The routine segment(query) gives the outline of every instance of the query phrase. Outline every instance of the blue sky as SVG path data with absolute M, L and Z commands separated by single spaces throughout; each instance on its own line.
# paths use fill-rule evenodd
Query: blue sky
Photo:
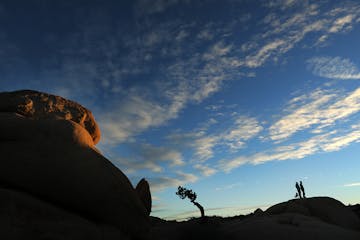
M 329 1 L 277 0 L 263 1 L 229 0 L 220 1 L 206 0 L 69 1 L 2 1 L 0 5 L 0 74 L 0 90 L 34 89 L 51 93 L 75 100 L 93 111 L 102 131 L 102 139 L 97 147 L 136 184 L 143 176 L 150 181 L 153 197 L 153 215 L 169 219 L 200 215 L 195 207 L 174 194 L 180 184 L 193 189 L 209 215 L 235 215 L 290 199 L 295 195 L 294 181 L 303 180 L 308 196 L 326 195 L 337 198 L 346 204 L 360 202 L 359 148 L 360 134 L 360 65 L 358 44 L 360 40 L 360 3 L 356 1 Z

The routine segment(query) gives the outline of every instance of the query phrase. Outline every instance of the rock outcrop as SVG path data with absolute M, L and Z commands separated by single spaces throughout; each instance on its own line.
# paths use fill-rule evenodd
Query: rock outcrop
M 147 211 L 147 212 L 149 216 L 151 212 L 152 202 L 151 193 L 149 184 L 144 178 L 140 180 L 136 187 L 136 191 L 142 202 Z
M 347 206 L 347 208 L 354 212 L 359 218 L 360 220 L 360 204 L 354 204 L 356 205 L 351 205 Z
M 337 225 L 327 223 L 317 218 L 295 213 L 283 213 L 281 214 L 266 216 L 267 215 L 245 218 L 247 219 L 227 223 L 221 226 L 219 231 L 231 235 L 226 239 L 247 239 L 258 240 L 267 239 L 286 240 L 290 239 L 295 240 L 300 240 L 304 239 L 311 240 L 317 240 L 321 239 L 332 240 L 355 240 L 360 239 L 360 232 L 342 227 Z
M 312 197 L 314 198 L 298 199 L 292 200 L 285 202 L 277 204 L 267 209 L 265 213 L 272 215 L 286 213 L 297 213 L 303 215 L 320 219 L 325 222 L 331 224 L 338 225 L 338 226 L 355 230 L 360 230 L 360 220 L 356 214 L 339 201 L 332 198 L 326 197 Z
M 80 125 L 86 129 L 92 137 L 94 144 L 99 143 L 101 132 L 92 114 L 88 109 L 73 101 L 62 98 L 62 97 L 31 90 L 20 90 L 22 91 L 6 92 L 0 93 L 0 112 L 11 112 L 20 114 L 29 119 L 40 120 L 38 119 L 57 120 L 70 120 Z
M 207 221 L 205 222 L 194 219 L 184 222 L 164 222 L 154 219 L 150 239 L 164 240 L 169 238 L 170 235 L 172 240 L 188 239 L 227 239 L 231 240 L 240 239 L 263 240 L 263 239 L 290 240 L 317 240 L 321 239 L 332 240 L 356 240 L 360 239 L 360 231 L 356 230 L 357 221 L 354 217 L 343 204 L 335 199 L 324 197 L 293 200 L 274 205 L 264 212 L 258 209 L 254 213 L 249 215 L 229 218 L 207 217 Z M 297 204 L 300 206 L 292 207 L 293 204 Z
M 0 121 L 0 151 L 1 155 L 0 170 L 0 185 L 23 192 L 95 222 L 113 226 L 125 234 L 132 236 L 138 236 L 146 233 L 149 228 L 149 220 L 148 211 L 127 177 L 108 160 L 97 151 L 94 146 L 94 140 L 98 139 L 96 131 L 97 125 L 89 113 L 77 103 L 71 102 L 59 97 L 51 97 L 47 94 L 30 91 L 21 91 L 17 92 L 1 94 Z M 64 109 L 70 109 L 71 118 L 60 118 L 60 102 Z M 15 106 L 16 99 L 30 99 L 27 106 Z M 88 130 L 88 125 L 95 126 L 93 132 Z M 53 106 L 51 111 L 44 106 Z M 52 104 L 44 102 L 46 97 Z M 78 117 L 79 122 L 71 120 Z M 3 96 L 14 96 L 9 98 Z

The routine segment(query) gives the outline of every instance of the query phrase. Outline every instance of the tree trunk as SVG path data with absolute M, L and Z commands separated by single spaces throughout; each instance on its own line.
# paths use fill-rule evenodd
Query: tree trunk
M 192 201 L 193 204 L 198 207 L 201 213 L 201 218 L 204 218 L 204 209 L 198 202 Z

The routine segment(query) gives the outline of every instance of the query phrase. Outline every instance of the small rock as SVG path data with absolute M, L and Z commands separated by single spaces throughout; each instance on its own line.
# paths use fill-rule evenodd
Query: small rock
M 151 212 L 152 202 L 150 188 L 148 183 L 144 178 L 140 180 L 136 187 L 136 190 L 147 211 L 147 212 L 149 216 Z
M 254 216 L 263 216 L 264 214 L 263 210 L 259 208 L 257 208 L 254 212 Z

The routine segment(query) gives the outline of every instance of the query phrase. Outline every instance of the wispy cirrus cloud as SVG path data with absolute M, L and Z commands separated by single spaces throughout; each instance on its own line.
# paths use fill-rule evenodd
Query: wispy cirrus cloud
M 186 173 L 179 171 L 177 172 L 176 172 L 175 176 L 163 176 L 151 178 L 152 177 L 148 178 L 148 179 L 150 183 L 151 190 L 157 192 L 165 189 L 171 187 L 176 187 L 181 185 L 185 185 L 188 183 L 192 183 L 196 182 L 199 178 L 195 175 L 190 173 Z
M 360 182 L 353 182 L 355 183 L 350 183 L 342 185 L 345 187 L 359 187 L 360 186 Z
M 318 88 L 309 93 L 297 96 L 289 100 L 281 118 L 273 123 L 267 128 L 268 132 L 267 138 L 272 140 L 269 144 L 273 145 L 272 149 L 258 151 L 257 153 L 250 155 L 242 155 L 229 159 L 222 159 L 215 168 L 223 171 L 228 172 L 245 164 L 260 164 L 271 161 L 279 161 L 301 159 L 316 154 L 338 151 L 354 143 L 360 142 L 360 128 L 359 119 L 357 114 L 360 110 L 360 88 L 356 88 L 351 90 L 335 90 L 331 88 Z M 299 132 L 303 132 L 307 132 L 299 137 L 294 135 Z
M 263 3 L 263 5 L 269 8 L 279 8 L 283 10 L 296 6 L 296 5 L 301 3 L 300 1 L 294 0 L 271 0 L 269 1 L 265 1 L 265 3 Z
M 158 102 L 140 96 L 136 94 L 133 94 L 116 104 L 117 105 L 114 111 L 109 111 L 102 114 L 98 119 L 99 123 L 104 135 L 103 144 L 115 144 L 130 140 L 135 135 L 151 127 L 157 127 L 169 120 L 177 117 L 178 112 L 182 109 L 184 103 L 170 102 L 166 104 L 161 104 Z
M 154 0 L 150 1 L 144 0 L 137 0 L 134 8 L 136 15 L 140 16 L 144 14 L 154 14 L 163 12 L 174 5 L 175 5 L 181 1 L 177 0 Z
M 333 79 L 351 80 L 360 79 L 360 71 L 358 67 L 349 59 L 338 57 L 315 57 L 308 60 L 308 65 L 313 74 L 323 77 Z
M 208 159 L 213 157 L 214 153 L 213 148 L 217 145 L 218 145 L 220 140 L 219 136 L 207 136 L 205 135 L 197 139 L 194 139 L 194 142 L 190 144 L 194 147 L 195 151 L 195 158 L 199 160 L 196 161 L 205 161 Z
M 232 118 L 232 123 L 229 124 L 229 126 L 220 128 L 215 132 L 207 133 L 207 129 L 201 129 L 200 131 L 196 131 L 192 133 L 177 133 L 169 135 L 167 138 L 176 143 L 192 147 L 194 152 L 194 161 L 199 162 L 204 162 L 214 156 L 214 148 L 220 146 L 224 146 L 231 151 L 237 151 L 245 147 L 247 141 L 257 136 L 263 129 L 260 123 L 256 118 L 247 116 L 238 116 Z M 213 123 L 216 125 L 211 127 L 216 127 L 217 123 Z
M 318 5 L 314 4 L 313 5 L 303 4 L 298 9 L 294 15 L 283 16 L 279 13 L 271 12 L 264 18 L 263 23 L 269 30 L 264 31 L 264 32 L 253 37 L 253 41 L 242 44 L 242 49 L 247 50 L 248 54 L 245 58 L 245 66 L 253 68 L 256 68 L 261 66 L 270 59 L 274 60 L 275 59 L 287 52 L 295 46 L 295 44 L 302 40 L 308 33 L 313 32 L 322 31 L 323 25 L 318 14 Z M 275 7 L 280 5 L 279 3 L 281 3 L 283 7 L 285 1 L 274 1 L 271 5 Z
M 173 149 L 161 146 L 155 146 L 148 144 L 130 144 L 129 150 L 130 152 L 127 157 L 118 157 L 117 160 L 114 160 L 117 165 L 122 169 L 128 173 L 133 173 L 139 170 L 148 170 L 155 173 L 159 173 L 163 172 L 165 167 L 169 168 L 181 166 L 185 164 L 183 157 L 181 153 Z
M 332 19 L 329 23 L 328 30 L 323 33 L 323 34 L 318 40 L 316 44 L 319 45 L 324 45 L 325 41 L 328 40 L 329 37 L 334 34 L 350 31 L 353 29 L 354 24 L 358 23 L 360 7 L 357 5 L 346 5 L 345 3 L 345 6 L 335 8 L 326 14 L 328 16 Z
M 226 130 L 222 136 L 221 136 L 224 140 L 226 145 L 230 147 L 231 150 L 236 150 L 240 149 L 245 146 L 246 141 L 254 137 L 260 133 L 263 129 L 263 128 L 257 119 L 251 117 L 243 116 L 239 116 L 241 117 L 237 117 L 235 121 L 233 126 Z
M 217 171 L 217 170 L 210 167 L 206 165 L 200 164 L 196 164 L 195 166 L 194 164 L 194 168 L 198 170 L 199 170 L 202 175 L 207 177 L 212 175 L 216 173 Z
M 259 152 L 259 153 L 249 156 L 241 156 L 228 160 L 221 160 L 218 166 L 222 171 L 228 172 L 245 164 L 260 164 L 272 161 L 279 161 L 300 159 L 317 153 L 338 151 L 352 143 L 360 141 L 360 125 L 354 125 L 349 129 L 334 130 L 324 134 L 320 134 L 313 136 L 306 140 L 287 145 L 281 145 L 271 150 Z
M 245 59 L 245 65 L 249 67 L 259 67 L 265 63 L 271 56 L 279 54 L 279 50 L 284 52 L 288 51 L 286 49 L 290 47 L 287 42 L 281 39 L 277 39 L 270 42 L 263 46 L 253 55 L 248 55 Z
M 232 189 L 236 187 L 240 186 L 243 184 L 240 182 L 236 182 L 238 183 L 235 183 L 219 187 L 215 188 L 216 191 L 220 191 Z
M 284 116 L 270 126 L 269 130 L 271 139 L 277 141 L 281 141 L 286 139 L 292 135 L 298 132 L 315 126 L 319 129 L 329 126 L 340 120 L 345 119 L 360 111 L 360 87 L 351 92 L 345 93 L 330 91 L 325 91 L 321 89 L 318 89 L 310 93 L 296 98 L 290 101 L 292 103 L 289 108 L 285 112 Z
M 263 20 L 263 24 L 267 30 L 260 34 L 253 36 L 253 40 L 242 44 L 241 48 L 246 54 L 242 65 L 252 68 L 256 68 L 261 66 L 270 60 L 277 62 L 281 56 L 293 49 L 296 45 L 302 41 L 310 34 L 314 34 L 319 35 L 318 40 L 309 45 L 315 45 L 321 43 L 325 43 L 331 35 L 346 31 L 350 31 L 357 22 L 356 19 L 360 18 L 360 7 L 355 4 L 346 4 L 340 8 L 336 7 L 328 9 L 324 9 L 324 5 L 317 3 L 310 4 L 306 2 L 281 0 L 283 1 L 271 1 L 264 5 L 273 8 L 280 8 L 284 11 L 289 8 L 296 9 L 295 13 L 290 15 L 275 12 L 270 12 Z
M 336 33 L 343 30 L 347 25 L 351 30 L 352 26 L 349 24 L 351 24 L 355 18 L 355 15 L 351 14 L 345 16 L 337 18 L 333 23 L 332 27 L 329 29 L 329 33 Z

